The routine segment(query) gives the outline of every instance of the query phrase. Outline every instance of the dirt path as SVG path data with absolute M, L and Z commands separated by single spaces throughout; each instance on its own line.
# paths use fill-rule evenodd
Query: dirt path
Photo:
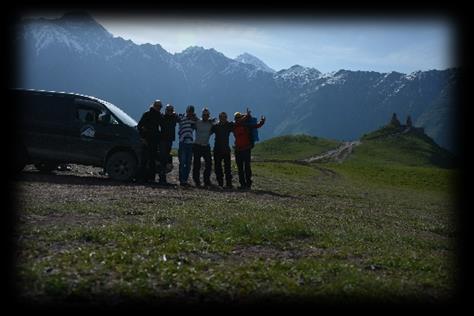
M 362 143 L 358 140 L 356 141 L 348 142 L 344 142 L 341 146 L 335 149 L 326 152 L 320 155 L 301 160 L 302 161 L 307 163 L 318 162 L 325 162 L 332 161 L 341 162 L 345 160 L 352 152 L 355 147 Z
M 285 159 L 254 159 L 254 162 L 263 162 L 286 163 L 291 163 L 303 165 L 307 165 L 311 164 L 315 168 L 321 171 L 325 175 L 333 177 L 337 176 L 337 173 L 332 170 L 312 163 L 336 161 L 336 162 L 340 163 L 346 159 L 352 152 L 355 147 L 361 144 L 361 140 L 356 140 L 358 141 L 344 142 L 342 145 L 335 149 L 330 150 L 319 155 L 304 159 L 297 160 Z

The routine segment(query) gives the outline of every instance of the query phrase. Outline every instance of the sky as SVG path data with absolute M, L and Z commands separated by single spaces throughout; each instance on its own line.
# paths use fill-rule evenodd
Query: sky
M 459 66 L 453 58 L 455 44 L 455 29 L 449 21 L 441 18 L 393 19 L 374 18 L 370 19 L 316 18 L 266 18 L 260 19 L 255 17 L 225 18 L 190 16 L 128 15 L 104 15 L 91 12 L 92 16 L 112 34 L 139 44 L 149 43 L 159 44 L 170 53 L 180 52 L 190 46 L 201 46 L 205 48 L 213 48 L 231 59 L 245 52 L 254 55 L 276 71 L 289 68 L 295 64 L 315 68 L 325 74 L 339 69 L 385 72 L 397 71 L 403 73 L 409 73 L 420 70 L 443 69 Z

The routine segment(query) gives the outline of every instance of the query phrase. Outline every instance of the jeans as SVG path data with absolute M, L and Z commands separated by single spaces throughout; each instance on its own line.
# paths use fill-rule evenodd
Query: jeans
M 251 151 L 252 150 L 248 149 L 247 150 L 239 151 L 235 150 L 235 156 L 236 162 L 238 169 L 239 181 L 241 186 L 244 187 L 251 187 L 252 183 L 251 179 L 252 175 L 250 160 L 251 160 Z
M 212 166 L 211 158 L 210 145 L 205 146 L 194 144 L 193 149 L 193 179 L 196 185 L 200 185 L 200 177 L 201 161 L 201 157 L 203 157 L 205 162 L 205 169 L 203 175 L 204 185 L 210 185 L 210 178 Z
M 192 143 L 186 143 L 180 142 L 179 145 L 178 153 L 179 163 L 179 180 L 181 184 L 183 183 L 187 183 L 189 175 L 191 168 L 193 145 Z

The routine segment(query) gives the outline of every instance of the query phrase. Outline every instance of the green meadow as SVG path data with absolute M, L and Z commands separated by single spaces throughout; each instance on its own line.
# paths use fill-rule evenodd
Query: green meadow
M 362 142 L 344 162 L 314 163 L 301 164 L 295 161 L 316 155 L 339 146 L 340 142 L 302 135 L 281 137 L 258 143 L 252 153 L 256 161 L 252 164 L 254 185 L 250 191 L 187 188 L 170 188 L 111 182 L 103 178 L 91 183 L 58 184 L 37 179 L 35 174 L 21 175 L 15 183 L 18 192 L 17 259 L 17 281 L 22 300 L 35 303 L 53 303 L 80 300 L 87 303 L 148 302 L 176 302 L 187 304 L 214 302 L 319 302 L 342 303 L 372 302 L 391 303 L 416 302 L 446 302 L 453 298 L 457 282 L 456 179 L 460 171 L 450 165 L 451 157 L 428 139 L 417 134 L 395 135 L 382 129 L 361 138 Z M 238 182 L 234 165 L 234 185 Z

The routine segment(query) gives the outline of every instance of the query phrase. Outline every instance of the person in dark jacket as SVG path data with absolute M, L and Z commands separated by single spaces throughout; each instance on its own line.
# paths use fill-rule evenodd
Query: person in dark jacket
M 161 116 L 160 125 L 160 141 L 159 145 L 160 153 L 160 165 L 159 180 L 159 184 L 164 185 L 169 185 L 166 179 L 166 166 L 169 160 L 172 144 L 175 139 L 176 125 L 179 121 L 178 115 L 174 111 L 174 107 L 169 104 L 165 108 L 165 113 Z
M 250 128 L 260 128 L 265 122 L 265 117 L 262 116 L 259 123 L 254 125 L 247 124 L 251 117 L 250 111 L 247 109 L 246 115 L 243 115 L 239 112 L 235 112 L 234 117 L 235 122 L 233 131 L 235 138 L 235 157 L 238 170 L 240 186 L 239 189 L 251 189 L 252 183 L 251 176 L 252 178 L 251 165 L 251 155 L 252 141 L 250 135 Z
M 218 123 L 212 126 L 211 130 L 211 134 L 214 133 L 215 135 L 215 140 L 213 152 L 214 156 L 214 162 L 216 178 L 219 186 L 223 188 L 224 180 L 224 176 L 222 170 L 222 160 L 224 163 L 224 168 L 226 184 L 226 188 L 232 188 L 231 157 L 231 151 L 229 145 L 229 136 L 231 132 L 233 132 L 234 127 L 234 123 L 227 120 L 227 115 L 224 111 L 219 114 L 219 119 Z
M 155 181 L 156 171 L 156 162 L 158 145 L 160 137 L 159 124 L 160 124 L 161 116 L 160 109 L 161 111 L 162 104 L 160 100 L 156 100 L 150 107 L 150 109 L 142 115 L 137 127 L 142 140 L 143 145 L 138 178 L 139 181 Z

